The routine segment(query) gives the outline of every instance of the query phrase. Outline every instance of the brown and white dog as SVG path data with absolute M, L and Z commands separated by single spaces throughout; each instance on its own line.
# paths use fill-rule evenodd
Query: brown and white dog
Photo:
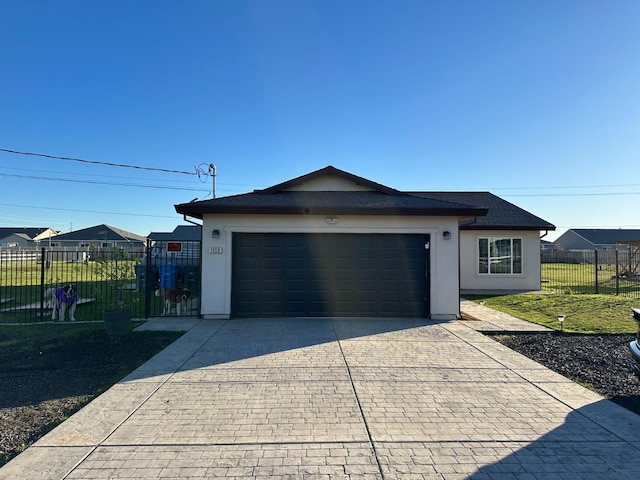
M 176 305 L 176 313 L 179 317 L 182 313 L 183 307 L 186 314 L 187 302 L 191 296 L 190 290 L 186 288 L 160 288 L 155 291 L 155 296 L 164 298 L 164 306 L 162 315 L 170 315 L 173 303 Z
M 65 319 L 67 309 L 69 309 L 69 317 L 70 321 L 76 321 L 75 316 L 75 311 L 77 306 L 78 300 L 77 290 L 75 284 L 69 284 L 62 286 L 45 290 L 44 297 L 45 307 L 52 309 L 51 319 L 63 322 Z

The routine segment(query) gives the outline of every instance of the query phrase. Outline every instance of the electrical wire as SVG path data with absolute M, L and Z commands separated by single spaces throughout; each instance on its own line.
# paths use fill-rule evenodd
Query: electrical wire
M 134 187 L 139 188 L 162 189 L 186 191 L 206 192 L 209 190 L 204 190 L 201 188 L 176 187 L 141 184 L 136 184 L 112 182 L 107 182 L 87 180 L 77 180 L 64 178 L 54 177 L 31 176 L 27 175 L 10 174 L 2 173 L 0 177 L 13 177 L 30 179 L 63 182 L 90 184 L 95 184 L 117 186 Z
M 60 211 L 75 212 L 97 214 L 119 215 L 122 216 L 140 216 L 140 212 L 132 213 L 113 212 L 105 211 L 97 211 L 87 210 L 73 209 L 57 207 L 35 206 L 20 205 L 14 204 L 8 204 L 0 203 L 1 206 L 24 208 L 31 208 L 36 209 Z M 175 215 L 171 216 L 167 215 L 153 215 L 145 213 L 144 217 L 163 218 L 169 218 L 174 219 Z
M 0 148 L 1 152 L 20 155 L 34 156 L 67 161 L 72 161 L 90 164 L 101 165 L 116 167 L 129 168 L 150 171 L 155 171 L 167 173 L 173 173 L 191 175 L 198 175 L 198 171 L 191 172 L 150 167 L 145 167 L 133 165 L 96 161 L 69 157 L 65 157 L 39 153 L 18 151 L 4 148 Z

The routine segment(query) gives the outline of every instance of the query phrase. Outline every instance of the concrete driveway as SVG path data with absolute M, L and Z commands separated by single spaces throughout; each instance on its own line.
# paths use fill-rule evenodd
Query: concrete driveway
M 64 479 L 130 478 L 135 479 L 273 478 L 302 479 L 574 479 L 578 478 L 631 479 L 640 478 L 640 418 L 480 334 L 474 321 L 438 322 L 396 319 L 265 319 L 198 322 L 184 336 L 2 468 L 0 479 Z

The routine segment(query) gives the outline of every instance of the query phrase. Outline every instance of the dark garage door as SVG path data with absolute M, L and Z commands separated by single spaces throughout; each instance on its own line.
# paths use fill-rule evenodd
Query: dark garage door
M 344 234 L 234 233 L 233 238 L 232 281 L 232 315 L 236 317 L 313 316 L 382 316 L 425 317 L 428 313 L 427 251 L 424 246 L 429 237 L 422 235 L 374 234 Z

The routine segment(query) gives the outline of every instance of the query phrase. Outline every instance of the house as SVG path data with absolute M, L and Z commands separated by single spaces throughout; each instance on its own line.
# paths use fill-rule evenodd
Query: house
M 640 230 L 620 229 L 569 229 L 555 240 L 556 248 L 563 251 L 598 250 L 602 251 L 611 250 L 616 250 L 616 247 L 621 250 L 628 250 L 628 244 L 638 244 L 640 241 Z
M 175 205 L 177 213 L 203 220 L 202 292 L 201 314 L 204 318 L 267 317 L 357 316 L 454 318 L 459 315 L 460 288 L 471 290 L 527 290 L 540 288 L 539 231 L 555 229 L 553 225 L 487 192 L 403 192 L 329 166 L 322 169 L 265 189 L 245 194 Z
M 17 247 L 31 247 L 38 246 L 39 241 L 47 240 L 57 235 L 60 233 L 48 227 L 0 227 L 0 247 L 14 248 Z
M 117 247 L 127 250 L 138 250 L 144 248 L 147 238 L 130 232 L 107 225 L 102 224 L 58 235 L 51 243 L 55 247 L 75 248 L 84 250 L 104 248 Z

